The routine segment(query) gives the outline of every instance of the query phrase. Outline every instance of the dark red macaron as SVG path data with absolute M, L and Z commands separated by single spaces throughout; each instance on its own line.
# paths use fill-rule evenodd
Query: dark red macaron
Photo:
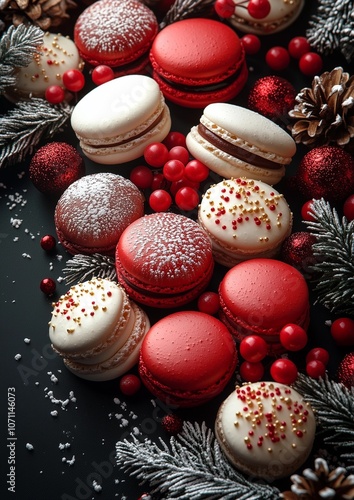
M 116 251 L 116 267 L 118 280 L 133 300 L 149 306 L 162 308 L 167 307 L 176 307 L 189 303 L 201 293 L 210 281 L 214 266 L 210 241 L 206 233 L 196 222 L 185 216 L 177 214 L 161 212 L 142 217 L 131 224 L 125 229 L 119 240 Z
M 225 102 L 236 96 L 243 89 L 248 77 L 248 73 L 243 46 L 238 36 L 232 28 L 219 21 L 203 18 L 192 18 L 173 23 L 162 29 L 155 38 L 150 51 L 150 59 L 153 69 L 153 76 L 159 85 L 165 97 L 172 102 L 187 107 L 202 108 L 213 102 Z
M 142 381 L 149 391 L 172 408 L 181 407 L 191 407 L 201 405 L 221 393 L 233 375 L 237 364 L 237 356 L 235 344 L 231 334 L 222 322 L 218 319 L 205 313 L 194 311 L 181 311 L 166 316 L 153 325 L 144 338 L 140 352 L 139 365 L 139 371 Z
M 279 338 L 280 331 L 286 324 L 291 323 L 297 324 L 307 330 L 309 323 L 309 293 L 307 284 L 302 274 L 292 266 L 278 260 L 258 258 L 245 261 L 233 267 L 226 273 L 219 286 L 219 292 L 221 308 L 221 319 L 238 341 L 251 334 L 261 336 L 268 344 L 269 354 L 278 354 L 284 351 Z
M 74 41 L 83 60 L 94 66 L 104 64 L 116 69 L 117 75 L 130 74 L 142 71 L 148 64 L 150 47 L 158 31 L 158 24 L 155 14 L 148 7 L 138 0 L 99 0 L 89 6 L 79 15 L 74 28 Z

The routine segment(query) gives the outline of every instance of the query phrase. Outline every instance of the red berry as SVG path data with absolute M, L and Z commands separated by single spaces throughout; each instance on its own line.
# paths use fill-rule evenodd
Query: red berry
M 264 374 L 264 367 L 262 363 L 260 362 L 251 362 L 245 361 L 241 363 L 239 370 L 241 376 L 244 381 L 249 382 L 256 382 L 261 380 Z
M 350 195 L 345 201 L 343 207 L 343 212 L 348 221 L 350 221 L 354 220 L 354 195 Z
M 303 55 L 311 50 L 311 47 L 306 37 L 300 36 L 298 36 L 291 39 L 288 45 L 288 50 L 291 56 L 292 57 L 296 59 L 300 59 L 302 55 Z
M 248 14 L 249 12 L 250 16 L 256 19 L 262 19 L 266 17 L 269 13 L 271 9 L 271 6 L 269 0 L 250 0 L 247 6 Z
M 266 357 L 268 350 L 268 346 L 265 340 L 261 337 L 257 335 L 248 335 L 241 340 L 239 348 L 241 356 L 247 361 L 254 363 L 258 362 L 262 360 Z
M 273 362 L 270 368 L 270 373 L 274 381 L 280 383 L 287 385 L 294 383 L 298 375 L 298 371 L 295 363 L 288 359 L 280 358 Z
M 288 52 L 286 48 L 279 46 L 275 46 L 268 50 L 266 54 L 266 62 L 268 66 L 272 69 L 276 71 L 281 71 L 287 68 L 290 62 L 290 57 Z
M 233 1 L 231 0 L 217 0 L 214 4 L 214 8 L 218 16 L 219 16 L 223 18 L 229 18 L 234 14 L 235 10 L 235 5 Z
M 329 358 L 329 354 L 327 350 L 323 348 L 319 347 L 315 347 L 317 348 L 313 348 L 307 353 L 306 358 L 306 363 L 309 363 L 310 361 L 317 360 L 322 362 L 325 366 L 328 364 Z
M 306 365 L 306 371 L 307 375 L 311 377 L 316 379 L 320 377 L 324 377 L 326 370 L 326 366 L 321 361 L 317 360 L 311 360 L 313 361 L 309 361 Z
M 56 244 L 56 239 L 51 235 L 46 235 L 42 237 L 40 241 L 40 244 L 43 250 L 50 252 L 51 251 L 55 248 Z
M 147 163 L 151 166 L 157 168 L 162 168 L 164 164 L 168 161 L 169 157 L 169 152 L 167 148 L 163 143 L 159 142 L 155 142 L 147 146 L 144 151 L 144 157 Z
M 257 53 L 258 53 L 261 48 L 261 42 L 259 37 L 253 34 L 245 34 L 241 39 L 242 44 L 247 55 L 253 55 Z
M 41 280 L 40 284 L 40 288 L 43 293 L 49 296 L 53 295 L 56 289 L 56 283 L 50 278 L 45 278 Z
M 119 386 L 121 391 L 124 395 L 131 396 L 137 393 L 141 386 L 141 382 L 139 377 L 133 374 L 127 374 L 122 377 L 119 382 Z
M 168 149 L 169 150 L 176 146 L 179 146 L 186 147 L 186 139 L 185 135 L 181 133 L 176 131 L 171 131 L 166 137 L 163 141 L 163 145 L 164 143 Z
M 179 209 L 184 211 L 188 211 L 192 210 L 198 206 L 199 202 L 199 195 L 197 191 L 190 187 L 187 186 L 180 188 L 177 192 L 175 196 L 175 202 Z
M 184 173 L 185 168 L 183 163 L 179 160 L 175 159 L 173 159 L 166 162 L 163 167 L 163 174 L 166 179 L 171 182 L 175 182 L 179 180 L 183 179 Z
M 65 95 L 63 88 L 58 85 L 51 85 L 49 86 L 48 86 L 45 92 L 45 98 L 49 103 L 53 104 L 57 104 L 63 102 Z
M 352 319 L 345 317 L 336 320 L 332 323 L 331 328 L 331 334 L 336 343 L 341 346 L 350 346 L 354 345 L 354 322 Z
M 151 187 L 153 179 L 153 173 L 149 167 L 142 165 L 141 166 L 137 166 L 133 168 L 130 174 L 130 180 L 140 189 L 147 189 Z
M 153 177 L 151 185 L 151 190 L 154 191 L 158 189 L 166 189 L 168 184 L 162 172 L 155 172 L 154 174 L 153 172 Z
M 172 198 L 170 194 L 165 190 L 161 189 L 156 189 L 158 190 L 153 191 L 150 196 L 149 199 L 149 204 L 151 209 L 156 212 L 163 212 L 168 210 L 171 206 L 172 202 Z
M 114 73 L 111 67 L 110 67 L 106 65 L 100 65 L 96 67 L 92 70 L 92 72 L 91 77 L 94 84 L 99 85 L 100 85 L 114 79 Z
M 185 176 L 184 178 L 178 181 L 174 182 L 172 182 L 170 188 L 170 192 L 172 196 L 175 196 L 177 192 L 180 188 L 188 186 L 196 190 L 197 191 L 199 190 L 200 184 L 199 182 L 195 182 L 188 180 Z
M 190 161 L 186 164 L 185 171 L 185 177 L 190 180 L 195 182 L 199 182 L 199 183 L 204 181 L 208 178 L 210 171 L 208 167 L 204 164 L 198 160 L 195 159 Z
M 313 210 L 312 208 L 313 204 L 313 200 L 308 200 L 310 201 L 305 202 L 302 207 L 301 210 L 301 216 L 303 220 L 308 221 L 316 221 L 315 217 L 311 214 L 313 214 Z
M 280 342 L 285 349 L 291 351 L 297 351 L 302 349 L 306 346 L 308 339 L 306 331 L 300 326 L 296 324 L 286 324 L 280 331 Z
M 185 165 L 188 163 L 190 155 L 189 156 L 189 152 L 186 147 L 180 146 L 173 146 L 169 151 L 169 160 L 176 159 L 180 161 Z
M 82 72 L 76 69 L 72 69 L 65 71 L 62 77 L 63 83 L 63 84 L 69 91 L 74 92 L 78 92 L 83 89 L 83 88 L 85 84 L 85 78 Z
M 320 55 L 316 53 L 312 52 L 308 52 L 301 56 L 299 63 L 299 68 L 302 73 L 307 76 L 313 76 L 317 75 L 321 72 L 323 65 L 323 61 Z
M 205 313 L 210 315 L 214 315 L 219 311 L 220 307 L 220 303 L 219 294 L 214 292 L 208 291 L 203 293 L 199 296 L 197 304 L 198 310 Z

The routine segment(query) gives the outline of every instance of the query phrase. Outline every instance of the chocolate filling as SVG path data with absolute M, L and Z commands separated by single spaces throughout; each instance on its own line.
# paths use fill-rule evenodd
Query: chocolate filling
M 198 124 L 198 133 L 211 144 L 217 148 L 234 157 L 242 161 L 258 167 L 268 168 L 273 170 L 280 169 L 283 165 L 264 158 L 239 147 L 230 143 L 217 135 L 202 124 Z

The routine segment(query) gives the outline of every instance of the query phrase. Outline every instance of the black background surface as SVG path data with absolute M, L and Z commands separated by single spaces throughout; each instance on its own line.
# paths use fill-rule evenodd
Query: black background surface
M 144 491 L 150 492 L 150 485 L 140 486 L 114 465 L 114 444 L 139 427 L 140 437 L 156 440 L 158 436 L 168 441 L 168 437 L 161 425 L 161 418 L 170 411 L 143 388 L 135 397 L 129 398 L 120 394 L 118 380 L 102 383 L 91 383 L 77 378 L 65 369 L 61 360 L 50 348 L 48 330 L 52 300 L 39 291 L 39 283 L 44 277 L 61 278 L 69 255 L 58 245 L 56 254 L 49 255 L 40 248 L 40 238 L 47 234 L 55 234 L 53 215 L 56 200 L 47 197 L 35 189 L 28 177 L 28 160 L 22 164 L 5 168 L 0 172 L 0 257 L 1 407 L 1 467 L 1 498 L 13 498 L 24 500 L 103 499 L 137 499 Z M 275 45 L 286 46 L 292 37 L 305 34 L 311 12 L 315 12 L 316 2 L 308 1 L 299 19 L 287 31 L 262 38 L 261 53 L 248 58 L 250 73 L 246 88 L 231 102 L 246 106 L 250 88 L 259 77 L 276 73 L 265 65 L 264 56 L 267 49 Z M 338 364 L 348 350 L 338 348 L 330 337 L 329 328 L 324 321 L 336 318 L 320 306 L 313 306 L 315 297 L 311 295 L 310 346 L 328 347 L 331 357 L 328 371 L 334 377 Z M 6 417 L 8 388 L 15 388 L 16 404 L 16 493 L 7 492 L 8 457 L 9 453 Z M 206 423 L 212 428 L 218 406 L 232 390 L 236 380 L 234 376 L 225 391 L 210 403 L 199 408 L 178 413 L 185 419 Z M 185 133 L 200 120 L 201 110 L 182 108 L 168 103 L 172 114 L 172 129 Z M 284 194 L 294 214 L 294 231 L 306 230 L 299 211 L 304 201 L 289 188 L 286 178 L 275 188 Z M 292 60 L 290 68 L 278 75 L 290 80 L 297 91 L 311 84 L 312 78 L 302 76 L 298 69 L 296 61 Z M 102 171 L 110 171 L 128 177 L 132 167 L 141 162 L 109 167 L 97 165 L 85 159 L 87 174 Z M 58 134 L 54 139 L 63 140 L 78 147 L 78 143 L 68 123 L 62 134 Z M 325 59 L 323 71 L 346 64 L 338 54 Z M 307 150 L 299 145 L 297 155 L 287 173 L 287 179 L 294 175 L 299 162 Z M 209 289 L 215 290 L 227 269 L 217 266 Z M 51 391 L 57 400 L 66 401 L 72 391 L 76 399 L 65 406 L 54 403 L 49 396 Z M 152 323 L 168 312 L 146 309 Z M 60 28 L 61 33 L 71 34 L 73 18 Z M 56 297 L 65 292 L 69 286 L 58 280 Z M 304 353 L 295 357 L 301 371 L 304 367 Z M 100 493 L 93 491 L 92 480 L 97 480 L 102 487 Z M 12 218 L 23 221 L 17 229 L 13 226 Z M 0 107 L 3 111 L 9 105 L 2 99 Z M 289 481 L 284 481 L 280 487 L 289 488 Z M 26 448 L 27 442 L 34 446 L 32 452 Z M 187 308 L 195 310 L 196 304 L 192 302 Z M 59 446 L 67 443 L 71 446 L 62 450 Z M 14 360 L 17 354 L 21 355 L 20 361 Z M 50 414 L 55 410 L 59 413 L 56 417 Z M 52 373 L 58 381 L 51 381 Z M 17 199 L 12 209 L 13 197 Z

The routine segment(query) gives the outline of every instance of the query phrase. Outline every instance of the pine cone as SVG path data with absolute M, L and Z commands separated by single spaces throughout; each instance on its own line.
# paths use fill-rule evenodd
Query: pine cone
M 66 9 L 75 8 L 77 4 L 72 0 L 5 0 L 1 5 L 1 9 L 5 14 L 5 20 L 16 26 L 23 23 L 29 22 L 40 27 L 43 30 L 47 30 L 51 27 L 55 27 L 60 25 L 64 19 L 69 17 Z
M 319 76 L 315 76 L 312 82 L 312 88 L 303 88 L 296 97 L 296 103 L 293 109 L 289 113 L 290 117 L 298 120 L 290 128 L 295 141 L 313 147 L 324 145 L 336 145 L 345 149 L 349 152 L 354 146 L 354 77 L 343 71 L 342 67 L 336 67 L 330 72 L 326 72 Z
M 296 474 L 291 476 L 292 483 L 291 491 L 287 491 L 281 494 L 281 498 L 288 500 L 294 500 L 298 499 L 305 500 L 317 500 L 329 499 L 346 500 L 350 498 L 354 498 L 354 475 L 350 475 L 346 476 L 346 471 L 343 467 L 338 467 L 330 472 L 326 461 L 320 457 L 315 460 L 315 470 L 309 469 L 305 469 L 302 476 Z

